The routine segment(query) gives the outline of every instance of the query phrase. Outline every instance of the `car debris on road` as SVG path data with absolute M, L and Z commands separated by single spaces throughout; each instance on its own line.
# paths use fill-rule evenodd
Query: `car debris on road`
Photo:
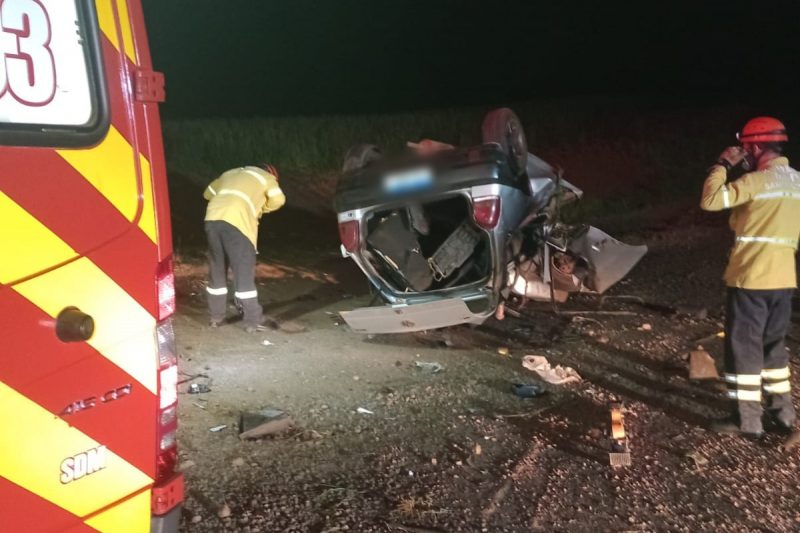
M 564 367 L 557 365 L 553 368 L 545 356 L 527 355 L 523 358 L 522 364 L 525 368 L 534 372 L 542 379 L 550 384 L 561 385 L 575 382 L 579 382 L 583 379 L 572 367 Z
M 719 374 L 716 367 L 716 364 L 712 356 L 706 350 L 693 350 L 689 356 L 689 380 L 710 380 L 719 379 Z
M 612 467 L 631 466 L 631 457 L 627 435 L 624 424 L 623 407 L 621 403 L 612 403 L 610 406 L 610 443 L 609 462 Z
M 437 362 L 425 362 L 417 361 L 414 366 L 419 370 L 425 373 L 435 374 L 440 372 L 444 370 L 444 366 Z

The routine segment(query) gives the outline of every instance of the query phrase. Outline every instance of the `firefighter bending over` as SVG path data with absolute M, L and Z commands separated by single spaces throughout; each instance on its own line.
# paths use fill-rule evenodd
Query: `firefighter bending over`
M 725 380 L 728 386 L 728 396 L 735 402 L 732 417 L 712 423 L 713 431 L 760 437 L 764 430 L 762 423 L 762 390 L 769 422 L 779 431 L 791 432 L 795 423 L 795 410 L 792 404 L 788 353 L 784 341 L 791 319 L 793 290 L 796 286 L 795 258 L 800 232 L 800 173 L 790 167 L 788 159 L 782 156 L 783 146 L 788 139 L 784 125 L 773 117 L 759 117 L 749 121 L 737 136 L 742 145 L 725 149 L 705 181 L 701 204 L 702 209 L 712 211 L 731 208 L 730 225 L 735 233 L 735 241 L 724 276 L 727 287 L 725 354 Z M 728 172 L 740 164 L 750 171 L 734 181 L 728 182 Z
M 265 164 L 261 166 L 246 166 L 227 171 L 209 184 L 204 193 L 204 198 L 209 201 L 205 218 L 205 230 L 208 238 L 209 278 L 207 289 L 211 327 L 218 327 L 224 322 L 227 303 L 227 264 L 232 268 L 235 288 L 235 301 L 243 312 L 244 330 L 251 333 L 264 330 L 262 308 L 259 302 L 255 280 L 258 226 L 261 215 L 275 211 L 285 204 L 285 196 L 278 184 L 278 171 L 271 165 Z

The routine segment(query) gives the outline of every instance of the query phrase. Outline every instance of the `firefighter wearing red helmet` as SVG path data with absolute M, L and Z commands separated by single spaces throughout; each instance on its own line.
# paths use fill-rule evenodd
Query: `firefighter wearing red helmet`
M 278 184 L 278 173 L 273 165 L 264 164 L 260 166 L 248 166 L 236 168 L 225 172 L 207 186 L 203 196 L 208 202 L 205 219 L 205 227 L 209 249 L 209 279 L 207 287 L 207 296 L 211 327 L 218 327 L 224 322 L 227 305 L 227 268 L 229 264 L 233 273 L 235 290 L 235 301 L 243 314 L 244 330 L 250 332 L 263 331 L 263 311 L 258 299 L 255 276 L 258 225 L 262 215 L 275 211 L 285 204 L 285 196 Z
M 728 396 L 735 402 L 731 417 L 712 423 L 712 430 L 760 438 L 764 431 L 762 415 L 766 406 L 767 420 L 776 430 L 790 432 L 795 425 L 795 411 L 791 397 L 789 358 L 784 341 L 791 319 L 793 290 L 797 287 L 795 259 L 800 233 L 800 175 L 782 154 L 788 137 L 783 122 L 771 117 L 758 117 L 747 122 L 737 137 L 742 145 L 726 148 L 711 168 L 702 193 L 701 208 L 708 211 L 731 210 L 730 226 L 735 233 L 735 240 L 724 275 L 727 291 L 725 338 L 725 380 L 728 386 Z M 729 182 L 728 172 L 740 165 L 748 172 Z

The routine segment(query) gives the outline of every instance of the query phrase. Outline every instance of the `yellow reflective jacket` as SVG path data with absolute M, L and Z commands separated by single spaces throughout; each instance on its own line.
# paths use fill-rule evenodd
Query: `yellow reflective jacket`
M 258 222 L 263 214 L 275 211 L 285 204 L 286 199 L 275 176 L 258 167 L 248 166 L 229 170 L 210 183 L 204 192 L 204 198 L 209 201 L 205 217 L 206 221 L 222 220 L 229 223 L 238 229 L 257 247 Z
M 795 257 L 800 236 L 800 173 L 790 167 L 787 157 L 779 157 L 762 164 L 757 171 L 746 174 L 733 182 L 727 183 L 727 170 L 718 164 L 712 168 L 705 182 L 700 207 L 708 212 L 731 208 L 730 227 L 735 233 L 736 238 L 724 276 L 727 286 L 749 289 L 780 289 L 797 287 Z

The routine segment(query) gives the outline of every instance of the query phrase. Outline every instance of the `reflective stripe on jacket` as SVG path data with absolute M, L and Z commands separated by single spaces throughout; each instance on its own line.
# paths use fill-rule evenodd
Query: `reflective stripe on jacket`
M 258 222 L 263 214 L 275 211 L 284 205 L 286 199 L 275 176 L 258 167 L 248 166 L 229 170 L 209 184 L 204 192 L 204 198 L 209 201 L 205 217 L 206 221 L 219 220 L 227 222 L 241 231 L 256 247 L 257 241 Z
M 731 209 L 730 226 L 735 233 L 736 239 L 724 276 L 727 286 L 749 289 L 780 289 L 797 287 L 795 257 L 800 235 L 800 173 L 790 167 L 788 159 L 783 156 L 769 161 L 756 171 L 744 175 L 735 181 L 727 183 L 727 171 L 723 166 L 717 165 L 713 167 L 705 182 L 700 208 L 709 211 Z

